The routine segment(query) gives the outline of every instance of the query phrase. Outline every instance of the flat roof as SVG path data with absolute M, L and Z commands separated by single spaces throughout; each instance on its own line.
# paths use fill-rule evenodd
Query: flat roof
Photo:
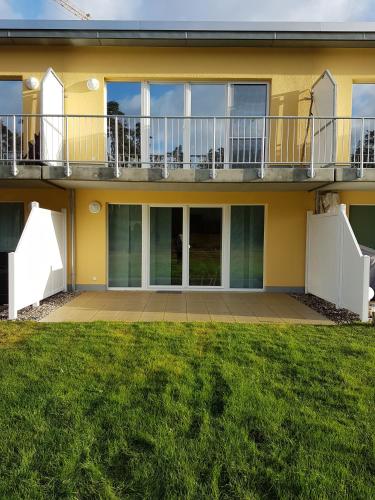
M 109 46 L 118 45 L 149 46 L 243 46 L 284 47 L 375 47 L 375 22 L 335 23 L 303 22 L 237 22 L 153 21 L 119 21 L 41 20 L 0 20 L 0 45 L 22 45 L 26 44 L 41 45 Z

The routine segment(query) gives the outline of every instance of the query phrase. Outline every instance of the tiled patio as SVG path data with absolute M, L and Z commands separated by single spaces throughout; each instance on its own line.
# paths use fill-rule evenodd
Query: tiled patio
M 286 294 L 259 293 L 189 292 L 178 293 L 108 291 L 106 292 L 84 292 L 70 302 L 50 314 L 42 320 L 46 322 L 114 320 L 131 322 L 142 321 L 201 321 L 255 323 L 261 322 L 276 323 L 313 324 L 333 324 L 329 320 Z

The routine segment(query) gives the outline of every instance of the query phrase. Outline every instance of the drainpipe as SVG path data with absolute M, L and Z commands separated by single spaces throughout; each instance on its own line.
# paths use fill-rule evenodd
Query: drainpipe
M 74 188 L 69 190 L 70 226 L 70 236 L 71 250 L 70 254 L 71 258 L 71 285 L 72 291 L 76 291 L 76 284 L 75 261 L 75 192 Z

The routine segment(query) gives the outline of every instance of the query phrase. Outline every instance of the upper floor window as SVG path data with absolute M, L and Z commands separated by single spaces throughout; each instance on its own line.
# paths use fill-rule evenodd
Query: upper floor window
M 21 131 L 22 117 L 18 116 L 15 121 L 11 115 L 22 115 L 22 81 L 18 80 L 0 80 L 0 158 L 3 159 L 12 157 L 13 153 L 13 145 L 14 131 L 15 133 L 17 150 L 20 151 L 21 139 Z
M 179 83 L 175 84 L 151 83 L 150 86 L 150 115 L 155 117 L 172 116 L 184 116 L 184 84 Z
M 22 81 L 18 80 L 0 80 L 0 115 L 13 114 L 22 114 Z
M 215 163 L 218 169 L 230 164 L 240 167 L 252 163 L 256 164 L 261 161 L 264 130 L 263 120 L 258 118 L 267 115 L 268 105 L 268 87 L 266 83 L 195 82 L 189 83 L 176 83 L 147 82 L 142 83 L 116 82 L 107 82 L 107 114 L 119 116 L 108 121 L 108 149 L 111 160 L 117 156 L 125 163 L 132 157 L 137 164 L 163 165 L 167 162 L 179 168 L 186 164 L 197 166 Z
M 123 114 L 129 116 L 137 116 L 141 115 L 141 86 L 140 82 L 107 82 L 107 114 L 114 115 Z
M 375 84 L 353 84 L 352 101 L 352 117 L 375 117 Z
M 375 84 L 353 84 L 352 101 L 351 139 L 351 162 L 359 164 L 363 158 L 364 167 L 373 167 L 375 156 L 374 154 L 375 150 Z

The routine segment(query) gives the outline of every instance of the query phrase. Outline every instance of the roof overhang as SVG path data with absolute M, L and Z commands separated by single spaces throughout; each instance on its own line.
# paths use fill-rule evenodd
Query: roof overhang
M 274 47 L 375 47 L 375 23 L 370 22 L 348 23 L 291 23 L 235 22 L 190 22 L 176 21 L 172 22 L 160 21 L 152 22 L 138 21 L 63 21 L 0 20 L 0 45 L 48 45 L 97 46 L 247 46 Z

